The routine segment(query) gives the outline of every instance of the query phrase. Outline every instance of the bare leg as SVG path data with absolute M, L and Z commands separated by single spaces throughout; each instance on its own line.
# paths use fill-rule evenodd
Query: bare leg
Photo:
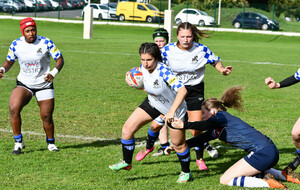
M 257 174 L 262 173 L 258 170 L 257 170 L 244 160 L 244 158 L 242 158 L 224 172 L 220 179 L 220 183 L 223 184 L 227 185 L 229 182 L 231 180 L 237 177 L 248 176 L 253 176 Z
M 53 119 L 54 103 L 54 99 L 48 99 L 46 100 L 38 101 L 38 104 L 40 108 L 40 113 L 43 124 L 44 129 L 47 137 L 49 139 L 54 139 L 54 124 Z
M 32 97 L 32 94 L 26 89 L 22 87 L 16 87 L 12 92 L 10 98 L 9 104 L 10 118 L 10 122 L 12 127 L 13 133 L 16 136 L 21 134 L 21 126 L 22 122 L 21 118 L 21 114 L 20 114 L 24 106 L 28 104 L 30 101 Z
M 298 118 L 298 119 L 294 125 L 292 131 L 292 139 L 293 143 L 298 150 L 300 150 L 300 118 Z

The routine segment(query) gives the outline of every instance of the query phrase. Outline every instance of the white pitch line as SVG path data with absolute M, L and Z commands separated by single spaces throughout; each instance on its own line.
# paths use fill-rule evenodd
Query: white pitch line
M 67 135 L 57 134 L 54 136 L 62 138 L 67 138 L 83 140 L 103 141 L 111 141 L 120 142 L 121 145 L 121 140 L 119 139 L 110 139 L 95 137 L 91 137 L 79 136 Z M 26 134 L 40 136 L 45 136 L 45 134 L 43 133 L 39 133 L 31 131 L 22 131 L 22 134 Z M 142 141 L 140 142 L 136 142 L 136 147 L 145 147 L 146 145 L 146 141 Z M 0 129 L 0 132 L 8 133 L 12 133 L 14 131 L 5 129 Z M 157 142 L 154 144 L 159 144 L 159 142 Z
M 231 60 L 223 60 L 221 61 L 228 62 L 243 63 L 247 63 L 259 65 L 268 65 L 283 66 L 292 66 L 299 67 L 300 65 L 294 64 L 284 64 L 280 63 L 266 62 L 251 61 L 247 61 Z
M 117 142 L 121 141 L 118 139 L 108 139 L 96 137 L 91 137 L 79 136 L 67 135 L 57 134 L 55 135 L 56 137 L 67 138 L 78 139 L 85 140 L 106 141 L 119 141 Z M 29 131 L 22 131 L 22 134 L 26 134 L 40 136 L 45 136 L 45 134 Z M 12 130 L 2 129 L 0 129 L 0 132 L 10 133 L 14 132 Z

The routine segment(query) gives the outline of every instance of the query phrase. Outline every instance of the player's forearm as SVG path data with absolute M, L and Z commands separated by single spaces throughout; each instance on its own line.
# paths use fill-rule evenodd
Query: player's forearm
M 14 63 L 15 62 L 11 61 L 5 60 L 1 67 L 1 69 L 3 72 L 4 73 L 8 72 Z
M 55 69 L 56 68 L 59 72 L 61 70 L 64 65 L 64 60 L 62 54 L 56 61 Z
M 187 91 L 185 87 L 181 87 L 178 91 L 174 101 L 170 109 L 170 112 L 174 112 L 175 113 L 176 111 L 182 103 L 184 100 L 187 93 Z
M 277 89 L 278 88 L 281 88 L 290 86 L 299 82 L 300 81 L 296 79 L 294 75 L 293 75 L 289 77 L 276 84 Z
M 219 61 L 215 66 L 216 70 L 217 69 L 221 74 L 222 72 L 224 69 L 224 68 L 223 64 Z

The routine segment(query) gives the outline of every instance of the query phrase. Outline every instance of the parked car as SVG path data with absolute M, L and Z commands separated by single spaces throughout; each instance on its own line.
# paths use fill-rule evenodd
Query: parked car
M 190 9 L 184 8 L 186 9 L 182 9 L 175 17 L 175 22 L 177 25 L 183 22 L 189 22 L 192 24 L 202 26 L 214 26 L 215 24 L 215 19 L 203 11 L 202 11 L 198 9 Z
M 0 12 L 9 13 L 13 12 L 11 11 L 16 12 L 16 8 L 11 6 L 12 5 L 7 5 L 1 2 L 0 3 Z
M 93 9 L 93 18 L 95 18 L 99 20 L 105 19 L 112 20 L 117 20 L 116 11 L 117 10 L 110 7 L 106 4 L 90 4 L 90 8 L 91 6 Z M 84 13 L 87 7 L 87 6 L 83 8 L 82 15 L 84 18 Z
M 141 21 L 145 21 L 150 23 L 153 22 L 164 21 L 164 12 L 159 11 L 159 9 L 154 6 L 155 5 L 145 3 L 131 2 L 119 2 L 117 6 L 117 10 L 116 14 L 120 21 L 129 20 Z
M 279 23 L 274 20 L 269 19 L 268 17 L 259 13 L 251 12 L 245 12 L 243 17 L 243 13 L 238 14 L 234 19 L 233 18 L 232 25 L 236 28 L 241 28 L 243 23 L 244 28 L 253 28 L 265 30 L 272 29 L 273 26 L 273 30 L 279 30 L 280 26 L 279 27 Z
M 26 7 L 26 11 L 31 11 L 35 9 L 35 2 L 32 0 L 24 0 L 25 5 Z
M 55 0 L 49 0 L 49 1 L 51 4 L 54 10 L 58 10 L 59 7 L 60 9 L 61 11 L 63 9 L 61 5 L 59 5 L 59 2 Z
M 12 0 L 0 0 L 0 3 L 11 7 L 15 7 L 13 8 L 17 11 L 21 11 L 21 5 L 19 3 Z
M 46 11 L 53 10 L 53 8 L 51 2 L 48 0 L 39 0 L 39 1 L 43 6 L 43 10 L 48 10 Z

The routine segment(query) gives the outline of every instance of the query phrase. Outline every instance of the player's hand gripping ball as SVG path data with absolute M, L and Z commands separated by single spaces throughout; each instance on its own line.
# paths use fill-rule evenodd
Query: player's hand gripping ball
M 134 67 L 128 72 L 127 77 L 127 79 L 130 84 L 135 88 L 140 89 L 144 89 L 143 79 L 143 75 L 141 71 L 140 72 L 140 67 Z

